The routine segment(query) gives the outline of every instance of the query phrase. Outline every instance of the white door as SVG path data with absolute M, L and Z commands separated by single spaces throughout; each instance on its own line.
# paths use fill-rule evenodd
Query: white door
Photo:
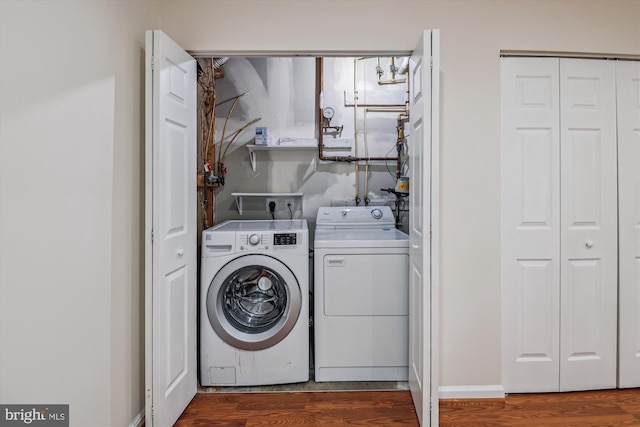
M 619 178 L 619 246 L 620 265 L 619 346 L 619 387 L 640 387 L 640 61 L 618 61 L 616 65 L 617 91 Z
M 145 357 L 146 425 L 160 427 L 173 425 L 195 394 L 197 389 L 196 342 L 197 255 L 196 206 L 196 61 L 161 31 L 148 31 L 146 37 L 146 124 L 145 167 L 146 171 L 145 264 Z
M 561 331 L 560 391 L 608 388 L 616 388 L 617 346 L 617 168 L 615 62 L 610 61 L 575 59 L 560 59 L 561 181 L 561 291 L 560 295 Z
M 435 303 L 438 299 L 437 292 L 437 262 L 432 262 L 433 254 L 437 253 L 438 211 L 438 177 L 437 161 L 439 157 L 438 147 L 439 97 L 439 31 L 425 31 L 410 59 L 410 116 L 409 147 L 411 192 L 410 201 L 410 233 L 409 356 L 409 384 L 416 412 L 422 426 L 438 426 L 438 392 L 434 356 L 438 350 L 432 351 L 436 345 L 434 320 L 436 316 Z
M 557 391 L 559 378 L 560 219 L 559 110 L 559 60 L 555 58 L 501 58 L 501 264 L 503 328 L 503 381 L 508 392 Z
M 616 381 L 617 303 L 617 200 L 615 86 L 614 63 L 610 61 L 546 58 L 502 58 L 501 95 L 501 190 L 503 322 L 503 376 L 507 392 L 536 392 L 612 388 Z

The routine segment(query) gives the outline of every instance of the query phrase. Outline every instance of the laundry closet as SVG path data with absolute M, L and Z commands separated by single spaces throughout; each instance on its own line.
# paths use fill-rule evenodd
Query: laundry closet
M 438 232 L 432 212 L 437 211 L 436 172 L 437 158 L 438 32 L 424 31 L 412 55 L 321 58 L 191 56 L 161 31 L 147 31 L 147 207 L 146 317 L 147 370 L 147 408 L 159 408 L 146 414 L 163 425 L 176 419 L 201 384 L 200 392 L 237 391 L 233 386 L 271 386 L 284 383 L 283 391 L 305 390 L 313 364 L 314 289 L 313 237 L 320 206 L 331 208 L 348 228 L 333 234 L 346 241 L 359 243 L 347 262 L 359 263 L 344 279 L 352 286 L 367 269 L 364 263 L 373 250 L 382 255 L 398 239 L 403 262 L 379 270 L 383 275 L 369 278 L 357 294 L 364 302 L 356 306 L 369 311 L 352 325 L 357 325 L 342 338 L 342 346 L 352 345 L 349 335 L 378 341 L 382 329 L 399 342 L 374 356 L 358 347 L 346 355 L 359 354 L 351 374 L 326 377 L 325 382 L 341 382 L 339 386 L 312 389 L 410 389 L 419 420 L 437 419 L 437 411 L 428 402 L 437 391 L 437 382 L 431 380 L 437 365 L 430 360 L 434 327 L 432 315 L 432 246 Z M 386 310 L 388 299 L 373 296 L 390 281 L 403 290 L 396 297 L 400 310 Z M 348 238 L 360 217 L 383 233 L 363 233 L 368 239 Z M 330 300 L 351 311 L 350 304 L 341 296 Z M 333 360 L 327 368 L 341 371 L 345 366 Z M 389 237 L 383 249 L 375 235 Z M 399 264 L 404 270 L 396 278 L 392 269 Z M 346 260 L 331 260 L 331 267 L 344 265 Z M 382 316 L 399 318 L 381 322 Z
M 502 57 L 501 65 L 501 216 L 503 323 L 503 380 L 506 392 L 538 392 L 582 390 L 640 386 L 640 61 L 606 58 Z
M 344 256 L 355 237 L 353 227 L 408 230 L 408 155 L 405 135 L 409 117 L 409 57 L 376 56 L 368 57 L 198 57 L 200 138 L 202 173 L 199 190 L 201 227 L 207 240 L 201 243 L 200 318 L 200 382 L 202 392 L 250 390 L 408 389 L 408 234 L 400 232 L 388 242 L 393 248 L 380 247 L 389 232 L 358 234 L 359 243 L 350 257 Z M 335 252 L 315 252 L 316 216 L 324 208 L 323 228 L 339 228 L 335 236 L 351 235 Z M 308 272 L 291 253 L 308 255 Z M 284 318 L 299 320 L 287 328 Z M 336 219 L 327 225 L 333 208 Z M 323 257 L 332 257 L 326 270 Z M 310 365 L 308 371 L 301 368 L 302 363 Z M 224 232 L 234 226 L 235 233 Z M 236 235 L 242 243 L 235 245 Z

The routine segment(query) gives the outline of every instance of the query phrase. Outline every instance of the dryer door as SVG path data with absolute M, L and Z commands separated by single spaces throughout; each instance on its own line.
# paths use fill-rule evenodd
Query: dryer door
M 286 265 L 271 256 L 254 254 L 238 257 L 226 264 L 213 278 L 207 294 L 207 312 L 210 323 L 219 337 L 232 346 L 244 350 L 261 350 L 272 346 L 283 340 L 294 327 L 300 314 L 302 297 L 300 286 L 297 279 Z

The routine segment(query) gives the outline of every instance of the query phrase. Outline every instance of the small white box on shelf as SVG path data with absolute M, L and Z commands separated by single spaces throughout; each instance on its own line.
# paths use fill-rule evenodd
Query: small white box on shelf
M 267 127 L 256 127 L 255 141 L 255 145 L 269 145 L 270 143 L 271 138 L 269 132 L 269 128 Z

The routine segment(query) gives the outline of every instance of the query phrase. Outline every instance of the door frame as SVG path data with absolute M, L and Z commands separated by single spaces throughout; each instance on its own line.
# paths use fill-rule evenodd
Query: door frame
M 429 217 L 431 225 L 430 257 L 431 269 L 431 331 L 427 338 L 430 342 L 431 364 L 429 368 L 431 401 L 431 412 L 430 426 L 438 426 L 439 360 L 439 347 L 440 337 L 437 332 L 440 326 L 439 317 L 440 269 L 440 221 L 439 217 L 440 207 L 440 144 L 439 136 L 431 148 L 431 188 L 430 211 Z M 243 51 L 231 50 L 222 52 L 217 50 L 184 50 L 193 57 L 200 56 L 223 57 L 296 57 L 300 56 L 317 57 L 331 57 L 362 56 L 362 51 L 356 50 L 323 50 L 311 52 L 303 50 L 247 50 Z M 411 56 L 412 50 L 375 50 L 366 52 L 366 56 Z M 435 76 L 439 85 L 432 94 L 432 98 L 437 95 L 436 102 L 440 110 L 439 83 L 439 76 Z M 439 131 L 440 125 L 440 113 L 431 125 Z M 433 64 L 434 69 L 440 70 L 439 61 L 439 49 Z M 145 365 L 152 362 L 153 354 L 146 354 L 145 359 Z M 145 396 L 149 397 L 153 393 L 145 388 Z M 439 32 L 436 28 L 425 31 Z M 199 288 L 200 277 L 197 280 Z

